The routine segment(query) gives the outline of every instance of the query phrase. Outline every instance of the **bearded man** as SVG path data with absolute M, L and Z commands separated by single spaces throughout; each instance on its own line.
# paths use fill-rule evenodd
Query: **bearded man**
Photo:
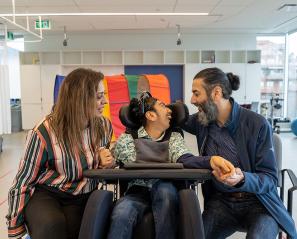
M 235 167 L 236 174 L 228 177 L 220 177 L 224 172 L 217 170 L 213 171 L 214 176 L 213 180 L 206 182 L 202 186 L 205 201 L 204 206 L 203 219 L 206 239 L 226 238 L 236 231 L 247 231 L 247 238 L 275 239 L 279 231 L 279 227 L 293 238 L 297 238 L 295 223 L 287 211 L 278 195 L 277 188 L 277 166 L 273 147 L 271 127 L 265 118 L 256 113 L 241 107 L 231 98 L 232 90 L 237 90 L 240 84 L 239 77 L 230 73 L 226 74 L 218 68 L 208 68 L 199 72 L 193 79 L 191 103 L 197 107 L 198 112 L 190 116 L 183 129 L 196 136 L 200 155 L 205 156 L 218 155 L 231 162 Z

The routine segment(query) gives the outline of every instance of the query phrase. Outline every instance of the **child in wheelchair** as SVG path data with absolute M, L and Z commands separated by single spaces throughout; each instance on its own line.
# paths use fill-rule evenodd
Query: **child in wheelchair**
M 190 153 L 181 134 L 170 127 L 170 122 L 172 118 L 172 110 L 161 101 L 151 96 L 147 91 L 141 94 L 140 99 L 133 98 L 129 105 L 129 113 L 134 122 L 139 122 L 140 126 L 138 130 L 124 133 L 119 138 L 114 148 L 114 157 L 119 164 L 123 164 L 131 162 L 140 163 L 183 163 L 185 167 L 196 165 L 195 168 L 206 168 L 211 169 L 217 167 L 223 168 L 228 176 L 234 173 L 234 167 L 226 160 L 217 156 L 195 156 Z M 108 239 L 132 238 L 133 230 L 135 226 L 140 220 L 148 209 L 152 209 L 155 227 L 155 239 L 176 238 L 178 206 L 178 193 L 176 188 L 172 182 L 156 179 L 143 180 L 135 179 L 129 182 L 125 195 L 117 201 L 111 216 L 111 224 L 108 236 Z

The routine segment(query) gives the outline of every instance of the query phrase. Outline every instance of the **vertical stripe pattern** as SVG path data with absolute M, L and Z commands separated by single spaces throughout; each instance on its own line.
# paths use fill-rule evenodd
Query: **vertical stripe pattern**
M 20 162 L 18 172 L 9 191 L 8 199 L 9 209 L 7 217 L 8 232 L 8 236 L 12 238 L 20 237 L 25 234 L 26 230 L 24 224 L 24 219 L 23 212 L 24 208 L 30 199 L 34 192 L 34 186 L 38 184 L 43 184 L 71 194 L 76 195 L 90 192 L 96 188 L 97 184 L 95 180 L 91 180 L 83 177 L 83 171 L 87 169 L 98 168 L 99 161 L 92 147 L 90 132 L 89 128 L 83 131 L 83 145 L 84 153 L 72 152 L 65 145 L 61 145 L 54 134 L 50 129 L 48 121 L 44 120 L 32 130 L 28 133 L 23 156 Z M 111 139 L 113 133 L 110 121 L 106 118 L 102 117 L 102 125 L 107 133 L 101 139 L 99 147 L 104 147 Z

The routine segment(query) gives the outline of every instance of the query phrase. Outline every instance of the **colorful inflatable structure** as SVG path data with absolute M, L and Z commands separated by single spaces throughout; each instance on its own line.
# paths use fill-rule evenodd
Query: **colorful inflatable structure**
M 113 126 L 114 134 L 114 138 L 116 138 L 125 131 L 125 127 L 121 123 L 119 119 L 119 111 L 122 106 L 128 104 L 130 100 L 134 97 L 138 97 L 138 94 L 144 91 L 148 91 L 155 97 L 161 100 L 166 104 L 171 103 L 170 96 L 170 89 L 169 82 L 166 76 L 161 74 L 156 75 L 121 75 L 105 76 L 104 83 L 105 89 L 107 93 L 106 98 L 109 103 L 105 106 L 104 110 L 103 115 L 111 120 Z M 57 97 L 60 85 L 61 85 L 64 78 L 63 76 L 58 76 L 57 74 L 54 89 L 54 102 L 56 102 Z

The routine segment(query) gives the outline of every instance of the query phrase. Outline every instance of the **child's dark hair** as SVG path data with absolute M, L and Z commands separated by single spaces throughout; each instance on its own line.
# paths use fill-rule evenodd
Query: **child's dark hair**
M 157 99 L 151 96 L 152 95 L 148 92 L 145 92 L 140 95 L 140 99 L 134 98 L 131 99 L 129 106 L 129 110 L 130 114 L 134 121 L 139 122 L 140 122 L 142 126 L 145 126 L 146 122 L 146 120 L 145 113 L 148 111 L 154 111 L 154 106 L 157 101 Z

